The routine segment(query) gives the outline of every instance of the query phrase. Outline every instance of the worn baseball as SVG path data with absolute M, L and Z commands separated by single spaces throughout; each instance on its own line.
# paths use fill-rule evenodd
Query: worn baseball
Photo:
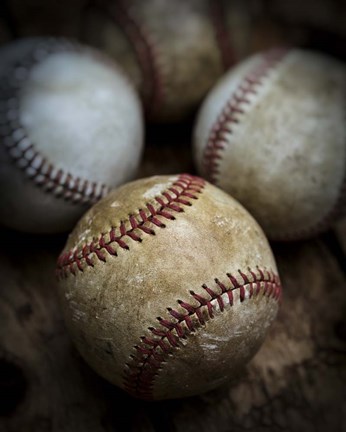
M 203 393 L 239 376 L 243 368 L 260 347 L 277 312 L 281 289 L 278 273 L 272 252 L 263 231 L 249 213 L 236 201 L 227 194 L 199 177 L 183 174 L 171 176 L 156 176 L 130 182 L 113 191 L 89 210 L 81 219 L 69 237 L 65 248 L 58 259 L 57 272 L 61 302 L 67 326 L 78 349 L 88 364 L 106 379 L 138 398 L 149 399 L 179 398 Z
M 84 16 L 84 31 L 83 40 L 105 51 L 120 63 L 138 88 L 143 100 L 149 121 L 177 121 L 191 115 L 207 92 L 224 71 L 249 49 L 250 19 L 248 11 L 243 3 L 220 0 L 143 0 L 91 0 Z
M 84 212 L 111 189 L 134 178 L 141 158 L 143 143 L 143 117 L 139 98 L 129 82 L 112 61 L 94 49 L 62 39 L 42 38 L 21 39 L 1 48 L 0 81 L 0 185 L 1 199 L 0 222 L 12 228 L 24 231 L 48 233 L 70 230 Z
M 203 103 L 195 121 L 193 153 L 197 170 L 200 174 L 239 200 L 258 221 L 271 240 L 294 240 L 313 236 L 329 228 L 343 213 L 345 200 L 346 128 L 346 66 L 337 60 L 319 53 L 295 49 L 276 49 L 256 54 L 229 71 L 213 88 Z

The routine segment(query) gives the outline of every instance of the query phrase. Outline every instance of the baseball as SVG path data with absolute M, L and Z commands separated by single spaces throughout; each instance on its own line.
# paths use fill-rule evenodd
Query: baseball
M 0 188 L 2 200 L 0 214 L 0 221 L 7 226 L 21 231 L 49 233 L 69 230 L 86 210 L 108 192 L 109 188 L 117 186 L 135 177 L 141 157 L 143 142 L 143 116 L 139 99 L 132 86 L 110 59 L 93 49 L 63 39 L 43 38 L 19 39 L 0 50 Z
M 195 120 L 193 153 L 197 172 L 224 190 L 241 202 L 260 224 L 271 240 L 293 240 L 311 237 L 327 229 L 342 215 L 345 195 L 346 133 L 346 66 L 335 59 L 318 53 L 296 49 L 274 49 L 256 54 L 229 71 L 213 88 L 203 103 Z
M 138 398 L 149 399 L 167 399 L 184 397 L 206 392 L 238 376 L 245 364 L 252 358 L 263 342 L 269 328 L 277 313 L 281 287 L 274 258 L 263 231 L 249 213 L 236 201 L 223 191 L 200 178 L 185 174 L 170 176 L 155 176 L 130 182 L 112 191 L 85 214 L 70 235 L 65 248 L 58 259 L 57 272 L 60 298 L 67 326 L 79 351 L 89 365 L 103 377 Z
M 87 43 L 104 50 L 121 64 L 138 88 L 144 102 L 149 120 L 164 122 L 181 120 L 191 114 L 214 83 L 235 60 L 249 49 L 250 17 L 244 6 L 222 0 L 161 0 L 101 1 L 92 1 L 83 19 L 85 29 L 83 38 Z

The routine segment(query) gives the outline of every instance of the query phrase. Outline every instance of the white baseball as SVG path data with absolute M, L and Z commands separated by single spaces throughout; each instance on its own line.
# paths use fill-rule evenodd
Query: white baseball
M 58 232 L 70 229 L 87 208 L 107 193 L 109 188 L 121 184 L 134 177 L 141 158 L 143 143 L 143 122 L 141 106 L 137 95 L 127 80 L 113 62 L 93 49 L 63 39 L 41 38 L 20 39 L 2 48 L 0 71 L 0 186 L 2 201 L 0 215 L 0 221 L 11 228 L 31 232 Z
M 271 239 L 284 240 L 309 237 L 326 229 L 342 214 L 345 195 L 346 125 L 345 121 L 346 105 L 346 66 L 335 59 L 317 53 L 296 49 L 275 49 L 256 54 L 229 71 L 211 91 L 201 107 L 196 120 L 194 131 L 194 157 L 198 172 L 235 197 L 253 214 Z

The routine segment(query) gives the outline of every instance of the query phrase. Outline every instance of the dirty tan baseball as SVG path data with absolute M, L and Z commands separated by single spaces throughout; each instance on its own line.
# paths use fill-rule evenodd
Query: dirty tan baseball
M 198 173 L 208 179 L 233 196 L 245 206 L 261 225 L 269 238 L 277 240 L 292 240 L 312 236 L 326 229 L 342 215 L 345 198 L 346 132 L 346 66 L 339 61 L 316 52 L 293 49 L 275 49 L 256 54 L 229 71 L 210 92 L 199 111 L 194 128 L 194 157 Z
M 247 363 L 261 346 L 278 311 L 281 287 L 274 257 L 262 229 L 243 207 L 227 194 L 199 177 L 184 174 L 171 176 L 158 176 L 137 180 L 122 186 L 97 203 L 85 214 L 71 234 L 57 264 L 57 277 L 62 308 L 68 329 L 79 351 L 88 364 L 103 377 L 138 398 L 149 399 L 171 399 L 200 394 L 238 377 Z

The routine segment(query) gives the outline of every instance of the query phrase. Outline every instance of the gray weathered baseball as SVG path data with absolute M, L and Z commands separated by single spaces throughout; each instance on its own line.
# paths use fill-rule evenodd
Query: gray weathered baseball
M 275 49 L 256 54 L 229 71 L 210 92 L 200 109 L 195 123 L 193 152 L 198 172 L 240 201 L 253 215 L 271 239 L 282 240 L 297 239 L 312 236 L 326 229 L 342 214 L 345 200 L 346 128 L 346 67 L 341 62 L 318 53 L 295 49 Z
M 1 48 L 0 81 L 0 183 L 1 200 L 0 222 L 15 229 L 32 232 L 54 232 L 70 230 L 86 209 L 107 193 L 108 189 L 123 183 L 134 177 L 140 161 L 143 143 L 143 120 L 139 98 L 128 81 L 112 61 L 95 50 L 63 39 L 39 38 L 21 39 Z
M 83 37 L 87 42 L 105 51 L 119 62 L 139 90 L 145 105 L 148 118 L 155 121 L 176 121 L 185 118 L 195 110 L 207 92 L 224 71 L 249 49 L 250 17 L 244 4 L 222 0 L 143 0 L 92 0 L 84 18 L 85 29 Z
M 243 207 L 226 193 L 198 177 L 184 174 L 171 176 L 156 176 L 131 182 L 118 188 L 96 204 L 84 215 L 69 237 L 57 265 L 60 298 L 67 326 L 78 349 L 88 364 L 102 376 L 136 397 L 147 399 L 162 399 L 184 397 L 205 392 L 239 376 L 247 363 L 260 347 L 277 312 L 281 288 L 274 257 L 262 229 Z

